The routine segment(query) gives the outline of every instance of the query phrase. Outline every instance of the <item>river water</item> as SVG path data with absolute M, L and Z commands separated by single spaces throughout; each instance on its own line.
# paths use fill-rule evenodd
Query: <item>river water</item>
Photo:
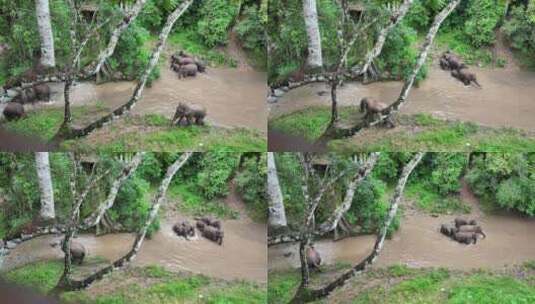
M 173 116 L 178 102 L 185 101 L 200 104 L 207 108 L 207 121 L 211 124 L 216 126 L 253 128 L 266 132 L 267 109 L 265 101 L 266 86 L 266 74 L 252 70 L 228 68 L 207 68 L 207 73 L 200 73 L 195 77 L 180 79 L 165 63 L 160 70 L 160 78 L 154 81 L 151 87 L 146 87 L 140 100 L 131 112 L 135 115 L 159 114 L 169 118 Z M 90 105 L 101 102 L 105 108 L 112 110 L 127 102 L 133 93 L 136 83 L 132 82 L 122 81 L 120 82 L 110 82 L 98 85 L 93 82 L 84 82 L 78 83 L 72 88 L 71 98 L 73 106 Z M 53 103 L 45 105 L 41 104 L 36 107 L 62 107 L 64 103 L 63 83 L 52 83 L 51 85 Z
M 460 82 L 450 76 L 449 72 L 441 70 L 436 63 L 429 69 L 427 79 L 421 82 L 420 86 L 412 88 L 407 102 L 400 111 L 405 114 L 428 113 L 440 118 L 468 121 L 487 126 L 498 127 L 512 127 L 529 130 L 535 130 L 535 77 L 535 72 L 526 71 L 516 68 L 486 68 L 470 67 L 471 71 L 475 73 L 482 88 L 478 88 L 474 86 L 465 86 Z M 283 96 L 278 103 L 270 105 L 270 119 L 312 106 L 330 106 L 330 94 L 318 95 L 321 91 L 329 92 L 330 88 L 321 82 L 300 87 L 291 91 Z M 404 83 L 396 81 L 389 82 L 378 82 L 365 85 L 359 82 L 348 82 L 342 87 L 338 89 L 338 101 L 341 106 L 357 106 L 361 98 L 366 96 L 373 97 L 386 103 L 390 103 L 396 100 Z
M 461 199 L 472 206 L 473 213 L 464 217 L 476 218 L 487 235 L 486 239 L 480 239 L 476 245 L 463 245 L 451 240 L 443 235 L 439 231 L 440 224 L 453 220 L 454 215 L 434 217 L 409 209 L 401 221 L 401 229 L 396 232 L 391 240 L 386 240 L 384 247 L 375 265 L 382 267 L 397 264 L 403 264 L 413 267 L 446 267 L 454 269 L 495 268 L 535 259 L 535 219 L 529 219 L 506 213 L 500 214 L 486 215 L 479 210 L 477 200 L 465 184 L 461 192 Z M 353 264 L 360 261 L 371 253 L 375 240 L 375 236 L 368 235 L 348 238 L 335 242 L 328 240 L 320 240 L 314 245 L 321 255 L 323 263 L 330 264 L 337 262 L 345 262 Z M 299 267 L 298 244 L 280 244 L 269 248 L 269 260 L 268 265 L 270 270 L 280 270 Z
M 246 216 L 241 202 L 233 190 L 224 202 L 241 213 L 240 220 L 227 220 L 222 222 L 225 234 L 222 246 L 203 238 L 196 230 L 197 236 L 189 241 L 176 236 L 172 229 L 174 223 L 185 218 L 179 215 L 170 216 L 161 222 L 160 229 L 151 238 L 144 241 L 139 254 L 133 262 L 134 266 L 160 265 L 171 271 L 189 271 L 227 280 L 240 279 L 263 283 L 267 282 L 266 264 L 267 260 L 266 243 L 267 229 L 265 223 L 256 223 Z M 59 247 L 53 248 L 49 244 L 62 238 L 59 236 L 47 235 L 24 242 L 14 249 L 4 260 L 3 270 L 8 270 L 32 262 L 44 260 L 63 259 L 63 253 Z M 76 240 L 84 245 L 88 252 L 88 257 L 103 257 L 110 261 L 118 259 L 130 250 L 134 240 L 134 235 L 129 233 L 121 233 L 98 236 L 91 234 L 80 234 Z

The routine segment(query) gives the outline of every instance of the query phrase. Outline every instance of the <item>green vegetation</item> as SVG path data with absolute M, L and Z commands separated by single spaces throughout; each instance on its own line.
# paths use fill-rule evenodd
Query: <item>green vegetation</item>
M 197 32 L 191 31 L 180 31 L 172 34 L 169 38 L 169 43 L 174 46 L 182 48 L 185 52 L 199 56 L 211 63 L 216 65 L 220 65 L 235 66 L 236 62 L 230 57 L 221 52 L 207 47 L 201 43 L 202 39 Z
M 176 205 L 179 211 L 184 214 L 199 216 L 209 214 L 215 215 L 219 218 L 229 218 L 234 219 L 239 217 L 238 212 L 232 209 L 219 200 L 208 200 L 194 192 L 195 188 L 195 185 L 189 184 L 190 185 L 182 184 L 173 186 L 169 190 L 169 195 L 171 199 L 178 199 Z
M 528 1 L 526 6 L 520 5 L 514 6 L 511 10 L 509 19 L 505 23 L 503 27 L 504 31 L 509 38 L 512 47 L 521 54 L 523 63 L 531 68 L 535 68 L 535 43 L 535 39 L 532 38 L 535 36 L 535 2 L 531 1 Z
M 475 303 L 532 303 L 535 299 L 535 285 L 527 279 L 516 276 L 514 271 L 525 271 L 520 268 L 504 274 L 499 272 L 485 271 L 459 272 L 442 268 L 433 268 L 411 269 L 404 265 L 393 265 L 387 268 L 369 270 L 355 279 L 348 282 L 346 288 L 334 291 L 328 298 L 318 301 L 318 303 L 345 302 L 349 300 L 353 303 L 365 304 L 378 303 L 438 303 L 442 304 Z M 300 281 L 300 275 L 298 270 L 281 272 L 270 272 L 268 288 L 268 303 L 287 303 L 295 293 Z M 311 279 L 313 283 L 322 280 L 322 276 L 330 277 L 341 272 L 329 268 L 321 274 L 313 273 Z
M 531 154 L 509 153 L 507 154 L 489 154 L 475 157 L 473 164 L 467 174 L 466 179 L 470 184 L 475 193 L 486 201 L 491 203 L 495 207 L 516 210 L 531 216 L 535 216 L 535 191 L 535 155 Z
M 375 127 L 368 130 L 363 130 L 353 137 L 339 140 L 333 140 L 328 143 L 328 149 L 335 152 L 346 153 L 357 151 L 477 151 L 531 151 L 535 149 L 535 135 L 519 130 L 510 128 L 492 128 L 484 127 L 468 122 L 439 120 L 427 114 L 418 114 L 410 116 L 398 114 L 395 119 L 397 129 L 391 130 L 380 127 Z M 283 115 L 274 119 L 269 122 L 270 128 L 289 134 L 302 137 L 310 141 L 318 140 L 324 132 L 330 121 L 330 108 L 324 107 L 311 107 L 306 109 Z M 356 121 L 360 116 L 356 109 L 348 107 L 340 107 L 339 112 L 342 121 Z
M 97 144 L 91 139 L 85 138 L 63 142 L 61 148 L 67 150 L 92 151 L 96 150 L 110 152 L 138 151 L 140 149 L 151 151 L 194 150 L 199 151 L 223 151 L 230 152 L 253 151 L 264 151 L 268 148 L 264 133 L 256 130 L 241 128 L 230 129 L 206 126 L 192 126 L 185 128 L 169 127 L 169 119 L 157 114 L 151 114 L 140 117 L 127 117 L 122 121 L 110 126 L 110 133 L 107 139 L 96 137 Z M 51 139 L 59 128 L 63 120 L 63 111 L 59 109 L 43 109 L 30 112 L 27 118 L 21 120 L 8 122 L 2 125 L 12 131 L 32 136 L 36 136 L 46 141 Z M 95 106 L 72 107 L 73 122 L 82 126 L 93 118 L 99 117 L 107 113 L 106 109 L 100 102 Z M 141 127 L 143 132 L 138 132 Z M 100 140 L 107 140 L 105 143 Z
M 239 281 L 224 281 L 213 279 L 200 275 L 185 273 L 175 273 L 169 272 L 158 266 L 150 266 L 142 268 L 134 268 L 114 273 L 108 278 L 96 284 L 118 285 L 114 288 L 109 288 L 96 294 L 94 292 L 84 291 L 69 292 L 61 295 L 62 303 L 92 304 L 161 303 L 239 303 L 265 303 L 266 297 L 265 286 Z M 62 264 L 58 262 L 44 262 L 42 263 L 32 264 L 10 271 L 5 275 L 6 279 L 12 282 L 32 287 L 44 293 L 50 290 L 57 282 L 62 272 Z M 122 281 L 128 281 L 128 284 L 118 284 Z

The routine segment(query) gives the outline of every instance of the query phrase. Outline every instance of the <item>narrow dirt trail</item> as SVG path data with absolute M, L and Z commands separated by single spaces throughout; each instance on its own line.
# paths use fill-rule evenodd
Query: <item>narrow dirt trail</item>
M 472 206 L 474 212 L 463 217 L 476 218 L 488 237 L 484 239 L 480 239 L 476 245 L 463 245 L 451 240 L 443 235 L 439 231 L 440 224 L 453 220 L 456 215 L 447 215 L 436 217 L 425 215 L 413 209 L 408 209 L 401 221 L 401 229 L 396 232 L 391 240 L 387 240 L 376 264 L 378 268 L 396 264 L 403 264 L 413 267 L 446 267 L 454 269 L 497 268 L 534 259 L 535 255 L 535 219 L 529 219 L 505 213 L 499 214 L 486 215 L 479 210 L 478 200 L 464 183 L 461 193 L 461 199 Z M 338 262 L 345 262 L 353 264 L 367 256 L 371 252 L 376 236 L 367 235 L 358 237 L 348 238 L 335 242 L 328 240 L 323 240 L 316 243 L 316 248 L 320 253 L 324 263 L 331 264 Z M 269 269 L 280 270 L 299 266 L 297 244 L 282 244 L 269 248 Z M 406 206 L 411 202 L 405 201 Z
M 266 264 L 267 260 L 266 241 L 267 230 L 265 224 L 252 222 L 246 215 L 237 220 L 226 220 L 222 222 L 225 234 L 222 247 L 200 236 L 198 230 L 196 237 L 189 241 L 176 236 L 171 227 L 178 221 L 187 218 L 170 211 L 165 219 L 161 219 L 160 230 L 153 235 L 151 239 L 145 239 L 139 254 L 132 264 L 136 266 L 159 265 L 171 271 L 188 271 L 228 280 L 242 279 L 263 283 L 267 282 Z M 50 243 L 62 238 L 50 235 L 36 238 L 23 243 L 16 248 L 4 259 L 3 271 L 18 267 L 31 262 L 46 260 L 63 259 L 63 254 L 59 248 L 51 248 Z M 114 260 L 124 255 L 131 248 L 135 235 L 128 233 L 104 235 L 97 237 L 92 234 L 82 234 L 76 240 L 82 243 L 88 251 L 88 257 L 100 256 L 110 260 Z M 225 200 L 231 206 L 244 206 L 234 191 Z
M 428 77 L 419 86 L 412 89 L 408 99 L 408 103 L 402 108 L 401 113 L 409 114 L 426 113 L 444 119 L 468 121 L 486 126 L 497 127 L 513 127 L 528 130 L 535 130 L 535 77 L 535 73 L 514 68 L 486 68 L 470 67 L 471 71 L 475 73 L 482 88 L 471 86 L 467 87 L 452 77 L 448 71 L 442 71 L 436 62 L 428 69 Z M 274 118 L 284 114 L 314 106 L 330 106 L 330 95 L 319 96 L 318 92 L 331 90 L 326 84 L 311 84 L 293 90 L 282 97 L 278 103 L 270 105 L 270 118 Z M 340 106 L 356 106 L 362 97 L 372 97 L 388 103 L 393 101 L 399 96 L 403 83 L 391 81 L 374 83 L 366 85 L 356 82 L 348 82 L 338 90 L 339 102 Z

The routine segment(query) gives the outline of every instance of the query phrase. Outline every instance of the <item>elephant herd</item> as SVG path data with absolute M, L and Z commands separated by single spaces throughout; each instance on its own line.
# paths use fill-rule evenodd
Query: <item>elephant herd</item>
M 482 230 L 481 226 L 479 226 L 475 220 L 468 220 L 461 218 L 455 218 L 453 223 L 442 224 L 439 231 L 443 234 L 460 243 L 467 244 L 476 244 L 479 234 L 486 238 L 486 234 Z
M 200 60 L 197 59 L 190 55 L 189 55 L 182 51 L 179 52 L 171 56 L 171 69 L 176 72 L 179 78 L 192 77 L 196 76 L 198 72 L 202 73 L 206 71 L 206 64 Z
M 182 221 L 178 223 L 173 226 L 173 230 L 178 236 L 182 236 L 187 240 L 191 237 L 195 237 L 195 226 L 200 232 L 202 236 L 220 245 L 223 243 L 224 232 L 220 221 L 216 219 L 209 217 L 200 217 L 196 219 L 196 223 L 194 228 L 194 226 L 187 221 Z
M 440 66 L 443 70 L 451 70 L 451 75 L 455 78 L 461 81 L 464 85 L 468 86 L 472 83 L 476 84 L 478 87 L 482 87 L 478 82 L 475 74 L 468 71 L 467 65 L 461 62 L 460 58 L 455 55 L 448 50 L 444 53 L 442 55 L 439 60 Z

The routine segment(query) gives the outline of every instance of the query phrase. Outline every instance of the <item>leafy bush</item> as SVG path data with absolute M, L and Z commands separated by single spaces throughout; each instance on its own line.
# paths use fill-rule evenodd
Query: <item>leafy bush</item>
M 144 225 L 148 217 L 151 204 L 150 201 L 149 191 L 150 187 L 149 183 L 144 180 L 137 177 L 135 177 L 126 181 L 119 190 L 114 206 L 107 212 L 113 221 L 121 223 L 127 231 L 136 231 Z M 148 227 L 147 236 L 150 237 L 153 233 L 159 229 L 159 220 L 158 218 Z
M 240 7 L 239 2 L 230 0 L 206 0 L 200 10 L 200 19 L 197 25 L 199 34 L 204 38 L 204 41 L 207 46 L 212 47 L 226 44 L 228 31 L 239 12 Z
M 535 2 L 530 1 L 527 7 L 520 5 L 513 7 L 510 13 L 510 18 L 505 23 L 503 27 L 505 33 L 511 42 L 511 46 L 515 49 L 520 51 L 531 59 L 532 62 L 535 66 Z
M 237 155 L 230 154 L 225 152 L 213 152 L 203 155 L 201 165 L 201 171 L 197 174 L 198 185 L 204 197 L 208 199 L 212 199 L 218 197 L 222 197 L 228 194 L 228 182 L 235 169 L 237 168 L 239 159 L 238 159 Z
M 243 199 L 257 217 L 263 220 L 267 219 L 267 201 L 268 199 L 266 190 L 267 170 L 267 161 L 264 155 L 257 164 L 256 157 L 248 158 L 243 162 L 241 171 L 237 174 L 235 180 L 237 188 Z
M 494 31 L 502 17 L 505 10 L 505 1 L 501 0 L 498 1 L 494 0 L 475 0 L 470 2 L 467 11 L 468 18 L 465 24 L 465 32 L 470 40 L 472 45 L 476 47 L 480 47 L 492 44 L 495 40 L 495 35 Z
M 236 26 L 236 31 L 245 49 L 253 53 L 256 58 L 263 58 L 263 61 L 267 59 L 266 50 L 267 46 L 265 38 L 265 32 L 264 27 L 265 23 L 262 18 L 260 9 L 256 9 L 256 4 L 245 8 L 242 14 L 242 17 Z

